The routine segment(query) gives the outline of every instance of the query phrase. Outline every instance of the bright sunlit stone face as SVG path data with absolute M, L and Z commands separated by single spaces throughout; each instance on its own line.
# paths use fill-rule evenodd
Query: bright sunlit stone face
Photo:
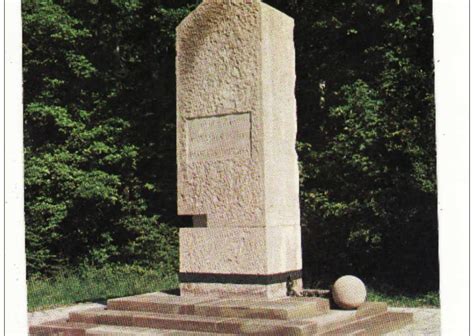
M 299 183 L 296 150 L 296 104 L 294 95 L 295 75 L 292 19 L 259 1 L 225 1 L 209 0 L 204 2 L 179 25 L 177 32 L 177 100 L 178 213 L 182 215 L 192 215 L 195 228 L 180 229 L 180 259 L 181 287 L 183 295 L 213 294 L 233 296 L 256 295 L 271 297 L 286 295 L 286 282 L 289 275 L 294 276 L 296 287 L 301 286 L 301 238 L 299 214 Z

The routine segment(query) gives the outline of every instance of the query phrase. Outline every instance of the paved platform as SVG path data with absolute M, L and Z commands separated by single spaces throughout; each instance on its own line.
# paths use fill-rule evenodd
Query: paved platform
M 215 299 L 207 297 L 182 297 L 159 293 L 153 293 L 136 296 L 109 300 L 106 307 L 70 312 L 67 318 L 37 324 L 30 326 L 30 335 L 145 335 L 283 335 L 307 336 L 312 335 L 380 335 L 409 325 L 413 320 L 413 313 L 388 311 L 385 303 L 367 303 L 354 311 L 331 310 L 328 299 L 318 298 L 247 299 Z

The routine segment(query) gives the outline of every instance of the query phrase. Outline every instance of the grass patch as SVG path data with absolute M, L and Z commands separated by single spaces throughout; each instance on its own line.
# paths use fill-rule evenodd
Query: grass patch
M 379 279 L 372 279 L 369 281 L 365 282 L 367 289 L 367 301 L 374 302 L 383 302 L 387 303 L 389 307 L 430 308 L 440 308 L 440 302 L 439 291 L 425 288 L 413 289 L 410 291 L 399 288 L 385 282 Z M 304 279 L 304 283 L 307 288 L 312 288 L 329 289 L 333 283 L 334 280 L 330 279 L 315 281 L 311 279 Z
M 420 294 L 412 294 L 390 293 L 385 292 L 372 289 L 369 288 L 367 300 L 374 302 L 385 302 L 391 307 L 421 307 L 440 308 L 439 292 L 431 292 Z
M 35 311 L 83 302 L 104 302 L 110 298 L 121 297 L 165 290 L 173 289 L 178 287 L 178 278 L 176 273 L 157 270 L 149 270 L 138 267 L 130 266 L 116 266 L 100 269 L 88 268 L 78 272 L 68 272 L 49 279 L 34 278 L 29 280 L 27 284 L 28 288 L 28 311 Z
M 50 279 L 38 278 L 28 280 L 28 311 L 34 311 L 41 310 L 83 302 L 100 302 L 105 303 L 106 299 L 173 289 L 178 288 L 179 284 L 177 274 L 171 271 L 151 270 L 133 266 L 111 266 L 101 269 L 87 268 L 74 272 L 67 272 Z M 378 289 L 368 288 L 368 301 L 377 302 L 385 302 L 392 307 L 440 307 L 439 292 L 432 292 L 417 294 L 407 294 L 388 288 Z

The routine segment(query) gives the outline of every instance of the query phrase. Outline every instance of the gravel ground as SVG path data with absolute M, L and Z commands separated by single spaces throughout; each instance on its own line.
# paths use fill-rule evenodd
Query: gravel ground
M 398 312 L 410 312 L 414 313 L 414 323 L 404 328 L 394 332 L 386 334 L 388 336 L 407 336 L 411 335 L 415 336 L 437 336 L 441 335 L 440 309 L 418 308 L 390 308 L 391 311 Z
M 404 328 L 385 335 L 390 336 L 437 336 L 441 335 L 440 330 L 440 309 L 418 308 L 390 308 L 391 311 L 398 312 L 413 312 L 415 322 L 412 324 Z M 96 308 L 105 307 L 103 304 L 88 303 L 86 304 L 81 304 L 42 311 L 28 313 L 28 324 L 33 325 L 42 323 L 53 320 L 67 318 L 70 312 L 76 312 Z

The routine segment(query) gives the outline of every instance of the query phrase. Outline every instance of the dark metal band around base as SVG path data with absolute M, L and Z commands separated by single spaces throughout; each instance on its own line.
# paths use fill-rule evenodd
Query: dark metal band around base
M 297 271 L 292 271 L 280 273 L 264 275 L 242 274 L 226 274 L 204 273 L 179 273 L 179 281 L 182 283 L 207 283 L 230 284 L 257 285 L 268 285 L 287 282 L 289 279 L 294 280 L 302 279 L 302 270 L 295 270 Z

